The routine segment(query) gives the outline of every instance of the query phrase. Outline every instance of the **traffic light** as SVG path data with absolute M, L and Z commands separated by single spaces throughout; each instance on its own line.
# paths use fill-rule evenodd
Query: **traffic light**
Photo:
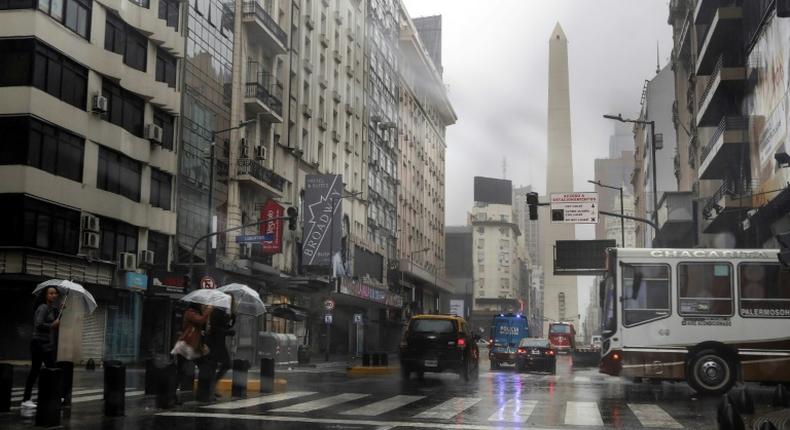
M 777 242 L 779 242 L 780 248 L 778 256 L 779 262 L 786 268 L 790 268 L 790 231 L 789 231 L 776 235 Z
M 526 201 L 528 206 L 529 212 L 529 220 L 538 220 L 538 193 L 532 192 L 526 193 Z
M 289 218 L 289 224 L 288 226 L 289 230 L 293 231 L 297 229 L 297 225 L 298 211 L 297 209 L 293 207 L 289 207 L 287 210 L 287 215 Z
M 781 18 L 785 18 L 790 17 L 790 0 L 777 0 L 776 5 L 776 10 L 777 16 Z

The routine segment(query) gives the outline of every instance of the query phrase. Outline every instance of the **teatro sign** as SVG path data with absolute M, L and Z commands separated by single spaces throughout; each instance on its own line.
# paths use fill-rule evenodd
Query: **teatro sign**
M 340 293 L 356 297 L 385 305 L 399 308 L 403 306 L 403 298 L 383 288 L 375 287 L 364 281 L 356 281 L 351 278 L 343 277 L 340 281 Z

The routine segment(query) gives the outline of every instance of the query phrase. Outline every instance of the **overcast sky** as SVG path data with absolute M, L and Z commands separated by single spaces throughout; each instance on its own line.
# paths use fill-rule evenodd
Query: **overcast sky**
M 545 189 L 548 40 L 556 23 L 560 22 L 569 40 L 570 89 L 575 191 L 593 190 L 586 181 L 593 178 L 593 159 L 606 157 L 613 123 L 600 117 L 604 113 L 637 114 L 644 81 L 655 76 L 658 42 L 661 67 L 667 64 L 671 51 L 671 27 L 667 24 L 668 8 L 666 0 L 491 0 L 404 0 L 411 17 L 441 14 L 443 18 L 443 55 L 444 77 L 459 120 L 447 132 L 447 225 L 457 225 L 466 223 L 466 213 L 471 209 L 473 177 L 477 175 L 501 178 L 503 174 L 503 159 L 507 157 L 507 178 L 513 181 L 515 186 L 533 184 L 542 193 Z M 592 238 L 593 229 L 579 229 L 580 238 Z
M 473 176 L 503 177 L 503 158 L 507 160 L 507 177 L 517 186 L 532 184 L 540 192 L 545 192 L 546 172 L 546 131 L 548 56 L 548 40 L 557 21 L 561 24 L 569 41 L 569 68 L 574 177 L 575 191 L 590 191 L 594 188 L 585 181 L 594 178 L 594 158 L 607 158 L 609 137 L 613 132 L 613 123 L 600 117 L 605 113 L 622 113 L 625 117 L 638 115 L 643 81 L 654 78 L 658 59 L 662 68 L 668 63 L 672 48 L 671 27 L 667 24 L 668 0 L 445 0 L 403 0 L 412 17 L 441 14 L 443 18 L 443 75 L 459 120 L 447 132 L 446 183 L 446 225 L 463 225 L 472 206 Z M 579 277 L 579 306 L 583 315 L 593 277 Z M 590 226 L 577 227 L 577 239 L 594 239 L 594 229 Z

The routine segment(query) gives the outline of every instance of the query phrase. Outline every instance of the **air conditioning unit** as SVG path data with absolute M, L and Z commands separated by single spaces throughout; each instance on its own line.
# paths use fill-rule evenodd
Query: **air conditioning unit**
M 106 113 L 108 110 L 108 98 L 98 94 L 93 96 L 92 103 L 92 111 L 96 113 Z
M 139 256 L 138 260 L 140 265 L 140 267 L 151 266 L 154 264 L 155 255 L 154 251 L 148 250 L 139 250 Z
M 81 216 L 81 230 L 90 232 L 94 232 L 98 233 L 100 230 L 100 222 L 99 218 L 91 214 L 83 213 Z
M 239 245 L 239 252 L 240 258 L 245 259 L 250 259 L 252 255 L 252 244 L 243 243 Z
M 98 249 L 100 244 L 100 237 L 99 233 L 88 231 L 83 231 L 81 235 L 80 248 L 85 249 Z
M 135 253 L 124 252 L 119 254 L 118 264 L 120 271 L 133 271 L 137 269 L 137 259 Z
M 147 124 L 145 130 L 145 138 L 153 142 L 162 143 L 163 137 L 163 129 L 157 125 L 153 124 Z
M 255 158 L 258 160 L 265 160 L 267 157 L 267 147 L 263 146 L 256 146 L 255 149 Z

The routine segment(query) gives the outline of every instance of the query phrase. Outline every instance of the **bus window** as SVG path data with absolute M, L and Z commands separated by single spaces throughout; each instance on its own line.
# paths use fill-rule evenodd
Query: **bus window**
M 729 316 L 733 314 L 732 282 L 732 272 L 729 263 L 679 263 L 677 267 L 678 275 L 679 315 L 684 316 Z
M 670 315 L 670 282 L 669 267 L 664 265 L 623 264 L 623 325 L 631 326 L 666 317 Z
M 770 318 L 790 318 L 790 272 L 782 269 L 779 264 L 765 263 L 742 263 L 739 267 L 740 293 L 740 316 L 745 317 Z
M 611 337 L 617 330 L 616 307 L 616 294 L 613 276 L 607 276 L 604 282 L 603 305 L 603 312 L 601 326 L 603 338 Z

